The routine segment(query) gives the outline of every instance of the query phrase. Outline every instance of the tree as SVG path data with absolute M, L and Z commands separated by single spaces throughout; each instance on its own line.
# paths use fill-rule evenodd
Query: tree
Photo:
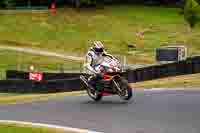
M 184 13 L 184 17 L 185 19 L 188 23 L 191 29 L 195 27 L 195 26 L 200 20 L 200 7 L 197 1 L 195 0 L 185 0 Z
M 13 7 L 16 3 L 16 0 L 3 0 L 2 2 L 4 6 L 5 4 L 6 9 L 7 8 Z

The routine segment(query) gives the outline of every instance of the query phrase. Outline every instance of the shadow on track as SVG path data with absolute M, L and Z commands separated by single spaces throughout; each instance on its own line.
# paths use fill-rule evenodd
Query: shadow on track
M 126 106 L 131 104 L 135 104 L 135 100 L 133 99 L 132 99 L 128 101 L 124 101 L 120 99 L 117 99 L 116 97 L 116 99 L 112 97 L 108 97 L 110 98 L 105 98 L 100 101 L 96 102 L 89 98 L 87 98 L 89 99 L 82 102 L 80 103 L 82 104 L 93 105 L 97 105 L 102 106 L 100 105 L 105 106 L 103 105 L 110 106 L 115 106 L 116 105 L 117 106 L 122 105 Z

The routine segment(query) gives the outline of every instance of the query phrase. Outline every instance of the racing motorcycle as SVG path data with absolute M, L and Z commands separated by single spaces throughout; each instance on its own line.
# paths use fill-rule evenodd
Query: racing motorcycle
M 132 96 L 132 89 L 129 85 L 127 80 L 126 79 L 122 77 L 122 68 L 120 63 L 117 59 L 108 57 L 110 56 L 105 56 L 101 59 L 99 60 L 95 68 L 97 71 L 101 71 L 101 75 L 99 80 L 95 83 L 95 88 L 89 84 L 88 80 L 88 76 L 81 75 L 80 78 L 83 83 L 84 90 L 85 89 L 86 89 L 89 96 L 90 97 L 95 101 L 97 101 L 101 100 L 103 96 L 115 95 L 119 95 L 121 99 L 128 101 Z

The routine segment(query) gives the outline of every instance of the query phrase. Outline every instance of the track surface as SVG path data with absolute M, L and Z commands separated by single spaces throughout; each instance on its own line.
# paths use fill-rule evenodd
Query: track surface
M 155 91 L 151 92 L 136 92 L 134 100 L 127 103 L 120 100 L 117 96 L 111 97 L 105 97 L 102 102 L 96 103 L 91 101 L 89 97 L 85 96 L 71 97 L 67 97 L 63 99 L 53 100 L 51 101 L 30 103 L 14 105 L 0 105 L 0 119 L 15 120 L 35 122 L 60 125 L 63 126 L 68 126 L 77 128 L 81 128 L 99 131 L 99 132 L 112 133 L 200 133 L 200 91 Z

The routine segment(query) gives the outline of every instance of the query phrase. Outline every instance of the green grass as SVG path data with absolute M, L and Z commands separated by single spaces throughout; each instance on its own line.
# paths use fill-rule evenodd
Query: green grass
M 0 93 L 0 97 L 2 98 L 3 97 L 13 96 L 17 96 L 21 94 L 13 93 Z
M 73 92 L 69 92 L 55 93 L 39 94 L 28 94 L 12 93 L 0 93 L 0 104 L 9 104 L 24 103 L 36 101 L 45 101 L 51 99 L 56 99 L 63 98 L 67 96 L 76 96 L 83 95 L 86 93 L 83 91 L 77 91 Z
M 0 62 L 1 60 L 0 67 L 0 79 L 5 78 L 5 71 L 9 69 L 11 70 L 15 70 L 18 69 L 22 71 L 28 71 L 30 65 L 34 65 L 36 71 L 49 72 L 59 72 L 61 67 L 66 71 L 70 71 L 75 70 L 79 71 L 81 66 L 81 63 L 79 62 L 74 62 L 69 60 L 65 60 L 60 58 L 44 56 L 36 55 L 25 53 L 17 52 L 6 50 L 0 50 Z
M 132 84 L 133 87 L 137 89 L 146 88 L 144 89 L 155 88 L 161 88 L 159 87 L 166 88 L 185 88 L 183 87 L 187 88 L 191 88 L 194 89 L 192 88 L 200 89 L 199 86 L 200 88 L 200 74 L 190 74 L 192 75 L 187 75 L 172 77 L 164 78 L 150 81 L 140 82 Z
M 38 128 L 40 127 L 35 128 L 30 126 L 15 124 L 10 124 L 4 123 L 6 124 L 0 124 L 0 132 L 3 133 L 76 133 L 74 132 L 70 132 L 59 130 L 54 129 L 42 128 Z
M 56 14 L 46 13 L 34 13 L 26 12 L 28 13 L 0 14 L 0 42 L 4 43 L 10 41 L 9 45 L 33 47 L 55 51 L 71 53 L 77 53 L 77 55 L 83 55 L 88 46 L 88 40 L 95 40 L 95 39 L 104 41 L 109 52 L 122 55 L 126 53 L 127 49 L 127 43 L 136 43 L 136 32 L 139 30 L 145 32 L 144 48 L 138 48 L 137 56 L 128 56 L 128 61 L 131 63 L 154 63 L 154 51 L 156 47 L 162 46 L 167 42 L 183 42 L 189 49 L 189 55 L 200 54 L 200 26 L 198 25 L 192 32 L 188 32 L 188 25 L 184 20 L 182 15 L 179 14 L 179 9 L 173 8 L 154 7 L 136 6 L 111 6 L 104 9 L 93 10 L 95 9 L 70 9 L 72 8 L 59 9 Z

